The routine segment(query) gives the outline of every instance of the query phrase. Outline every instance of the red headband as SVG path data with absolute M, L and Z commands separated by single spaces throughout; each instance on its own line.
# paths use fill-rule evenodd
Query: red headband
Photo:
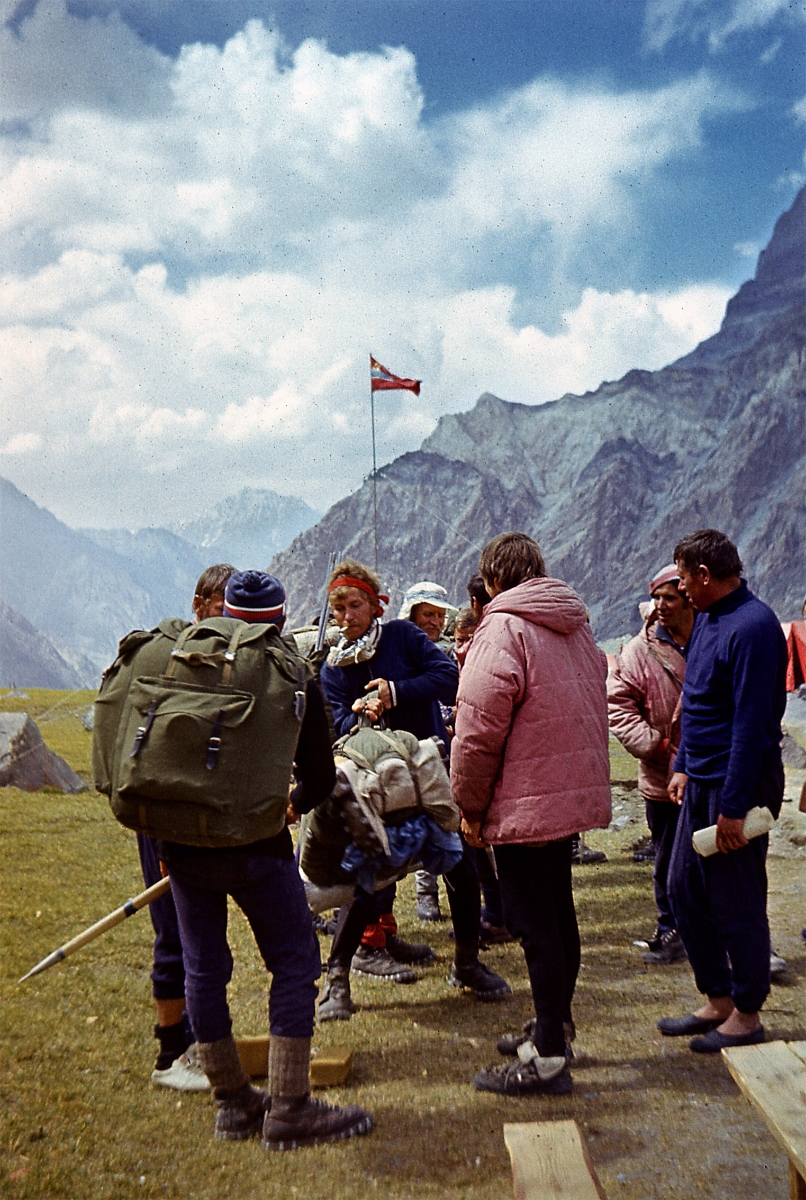
M 364 592 L 372 598 L 376 603 L 376 611 L 377 615 L 381 615 L 384 611 L 379 601 L 383 601 L 385 604 L 389 604 L 389 596 L 377 592 L 366 581 L 350 576 L 340 576 L 330 584 L 328 590 L 329 596 L 335 590 L 341 587 L 347 587 L 356 588 Z

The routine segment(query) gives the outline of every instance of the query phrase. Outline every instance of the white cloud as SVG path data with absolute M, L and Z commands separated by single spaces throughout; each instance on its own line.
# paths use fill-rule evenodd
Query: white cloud
M 21 433 L 11 437 L 4 446 L 0 447 L 0 455 L 9 456 L 20 456 L 38 450 L 42 445 L 42 439 L 40 435 L 35 433 Z
M 647 48 L 654 51 L 662 51 L 673 39 L 684 38 L 695 40 L 705 36 L 712 51 L 720 50 L 728 39 L 739 34 L 764 29 L 776 22 L 803 22 L 806 18 L 806 5 L 800 0 L 705 0 L 647 0 L 644 22 L 644 37 Z M 762 56 L 761 62 L 771 62 L 779 47 L 774 44 Z
M 112 16 L 86 22 L 42 0 L 17 33 L 0 32 L 0 54 L 14 42 L 11 98 L 0 115 L 31 118 L 32 135 L 0 141 L 3 201 L 0 210 L 0 355 L 3 363 L 1 444 L 26 450 L 6 457 L 14 480 L 71 522 L 140 525 L 169 521 L 250 483 L 295 492 L 323 505 L 357 484 L 368 468 L 368 354 L 371 350 L 394 371 L 424 379 L 422 397 L 388 392 L 378 406 L 379 460 L 415 447 L 442 411 L 468 407 L 482 390 L 537 403 L 617 377 L 632 366 L 660 367 L 716 330 L 727 295 L 724 288 L 701 286 L 655 295 L 593 286 L 594 264 L 621 247 L 635 254 L 636 214 L 663 182 L 666 166 L 700 151 L 706 119 L 739 103 L 704 74 L 665 87 L 629 92 L 542 79 L 468 111 L 426 125 L 414 58 L 405 48 L 339 56 L 312 40 L 293 51 L 253 20 L 222 47 L 190 45 L 172 62 L 147 50 Z M 558 332 L 546 333 L 534 318 L 536 292 L 554 291 L 563 314 Z M 63 46 L 66 65 L 51 96 L 43 82 Z

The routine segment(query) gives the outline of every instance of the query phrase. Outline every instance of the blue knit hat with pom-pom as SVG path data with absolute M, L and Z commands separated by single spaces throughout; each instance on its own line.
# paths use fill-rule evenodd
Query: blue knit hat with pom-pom
M 248 571 L 233 574 L 226 583 L 223 615 L 254 623 L 272 623 L 280 627 L 284 624 L 286 612 L 286 592 L 281 582 L 271 574 L 255 571 Z

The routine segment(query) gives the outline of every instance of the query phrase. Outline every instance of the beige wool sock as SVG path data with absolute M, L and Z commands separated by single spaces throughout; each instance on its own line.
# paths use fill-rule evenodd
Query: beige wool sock
M 196 1043 L 202 1068 L 210 1083 L 217 1098 L 222 1099 L 223 1095 L 235 1092 L 249 1084 L 249 1080 L 241 1064 L 235 1041 L 231 1036 L 209 1043 Z
M 272 1034 L 269 1045 L 268 1068 L 268 1089 L 271 1097 L 294 1098 L 307 1095 L 310 1090 L 310 1058 L 311 1038 L 289 1038 Z

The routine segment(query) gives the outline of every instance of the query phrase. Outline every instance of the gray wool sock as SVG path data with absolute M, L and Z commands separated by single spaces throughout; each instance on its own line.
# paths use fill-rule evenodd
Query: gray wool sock
M 306 1096 L 310 1090 L 309 1072 L 311 1039 L 282 1037 L 272 1034 L 269 1045 L 268 1070 L 268 1088 L 271 1098 L 294 1098 Z
M 210 1043 L 197 1043 L 199 1058 L 205 1074 L 210 1082 L 216 1099 L 225 1099 L 249 1084 L 249 1080 L 241 1064 L 234 1038 L 230 1036 Z

